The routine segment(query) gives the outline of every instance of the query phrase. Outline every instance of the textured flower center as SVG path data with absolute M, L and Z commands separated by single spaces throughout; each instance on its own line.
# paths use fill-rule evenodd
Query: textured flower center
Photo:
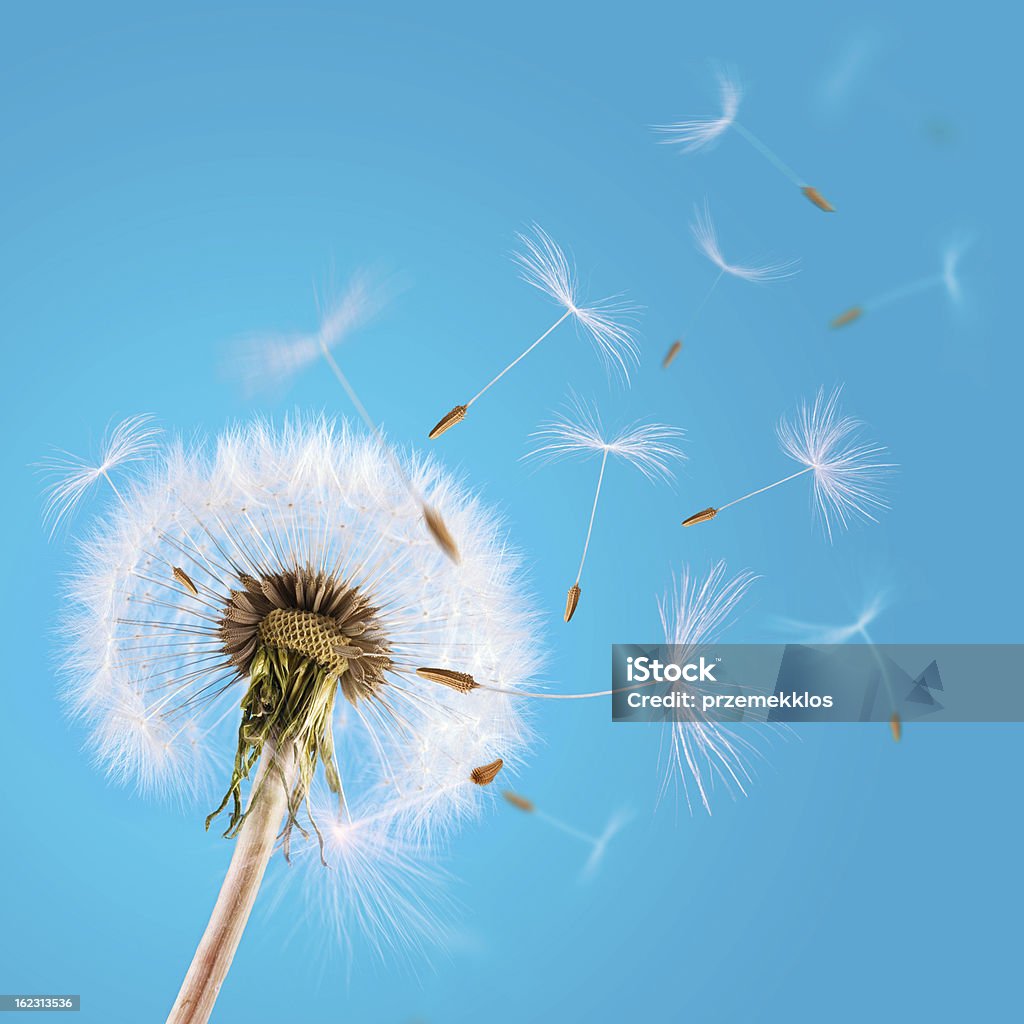
M 290 609 L 274 609 L 259 623 L 258 635 L 262 645 L 283 648 L 306 657 L 317 663 L 321 668 L 339 676 L 349 667 L 346 655 L 340 652 L 346 650 L 348 637 L 335 620 L 319 613 Z

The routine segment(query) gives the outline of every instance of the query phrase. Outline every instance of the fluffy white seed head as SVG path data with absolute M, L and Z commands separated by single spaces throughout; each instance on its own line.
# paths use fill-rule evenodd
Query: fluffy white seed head
M 706 200 L 702 206 L 694 206 L 694 220 L 690 227 L 698 250 L 723 272 L 746 281 L 757 283 L 766 283 L 791 277 L 798 272 L 799 259 L 780 262 L 769 262 L 758 265 L 741 265 L 728 262 L 721 251 L 716 229 L 711 217 L 709 206 Z
M 533 225 L 530 233 L 517 234 L 523 250 L 513 254 L 513 259 L 520 266 L 523 280 L 546 294 L 572 314 L 577 325 L 590 340 L 607 370 L 628 384 L 631 371 L 639 366 L 639 348 L 636 338 L 635 322 L 640 311 L 639 307 L 614 297 L 583 305 L 580 298 L 575 268 L 566 254 L 540 226 Z
M 802 402 L 792 418 L 783 417 L 777 427 L 777 436 L 784 453 L 813 472 L 812 500 L 815 511 L 830 541 L 837 529 L 846 529 L 857 520 L 877 521 L 876 514 L 888 508 L 883 490 L 896 465 L 882 460 L 887 450 L 884 446 L 862 440 L 864 425 L 857 419 L 842 414 L 839 405 L 842 388 L 837 386 L 828 394 L 821 388 L 812 403 Z
M 452 667 L 511 692 L 529 684 L 541 658 L 533 609 L 524 589 L 519 558 L 509 549 L 501 522 L 434 462 L 383 451 L 380 442 L 325 419 L 294 419 L 279 429 L 261 421 L 226 431 L 212 446 L 175 442 L 157 452 L 144 474 L 98 520 L 81 546 L 69 596 L 72 609 L 62 627 L 62 665 L 70 708 L 86 722 L 94 755 L 112 777 L 147 791 L 176 791 L 184 803 L 211 810 L 210 791 L 196 780 L 213 778 L 221 792 L 231 774 L 247 678 L 225 651 L 225 618 L 245 624 L 253 595 L 289 567 L 321 590 L 302 595 L 303 607 L 318 608 L 334 593 L 360 594 L 372 609 L 372 627 L 387 641 L 386 669 L 370 694 L 334 703 L 333 736 L 344 799 L 335 801 L 327 824 L 349 827 L 369 819 L 353 848 L 382 866 L 410 863 L 401 850 L 429 851 L 460 820 L 478 809 L 483 789 L 469 781 L 471 769 L 500 757 L 513 769 L 526 750 L 531 735 L 515 697 L 482 689 L 462 694 L 416 676 L 419 665 Z M 460 537 L 462 563 L 453 565 L 423 530 L 421 506 L 411 497 L 399 469 L 405 472 Z M 358 916 L 390 914 L 386 908 L 370 911 L 375 883 L 367 877 L 366 888 L 349 896 Z M 378 654 L 355 649 L 361 635 L 354 627 L 345 652 L 349 666 Z M 330 878 L 357 884 L 361 875 L 339 862 Z
M 636 468 L 648 479 L 671 481 L 674 475 L 673 464 L 685 461 L 686 457 L 679 446 L 685 436 L 684 430 L 669 425 L 638 421 L 613 434 L 603 428 L 597 407 L 572 394 L 566 403 L 566 408 L 530 435 L 539 444 L 524 457 L 546 463 L 564 458 L 604 453 L 619 458 Z
M 56 451 L 53 456 L 40 462 L 37 467 L 51 481 L 47 488 L 44 510 L 44 523 L 50 528 L 51 537 L 68 520 L 85 495 L 102 478 L 117 492 L 111 473 L 123 466 L 144 461 L 156 448 L 161 431 L 153 425 L 152 418 L 148 416 L 133 416 L 122 421 L 109 430 L 103 442 L 99 459 L 92 460 L 64 451 Z
M 742 95 L 742 87 L 735 69 L 725 68 L 716 71 L 721 111 L 717 117 L 692 118 L 666 125 L 654 126 L 654 130 L 662 136 L 659 143 L 679 146 L 683 152 L 689 153 L 712 146 L 736 120 Z
M 694 795 L 707 812 L 711 814 L 711 797 L 716 788 L 743 795 L 752 777 L 752 762 L 762 756 L 754 741 L 758 736 L 704 718 L 700 708 L 689 711 L 680 710 L 671 725 L 671 738 L 662 786 L 663 796 L 673 781 L 681 786 L 689 809 L 693 811 Z M 703 576 L 696 575 L 685 564 L 658 605 L 666 643 L 674 647 L 673 658 L 681 663 L 690 661 L 701 646 L 718 640 L 731 623 L 737 610 L 757 576 L 746 571 L 730 577 L 724 562 L 719 561 Z

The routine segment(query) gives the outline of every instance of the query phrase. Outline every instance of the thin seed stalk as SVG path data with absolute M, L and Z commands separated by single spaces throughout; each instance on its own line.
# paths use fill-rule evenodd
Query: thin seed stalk
M 264 745 L 245 818 L 238 831 L 230 864 L 208 923 L 167 1020 L 167 1024 L 205 1024 L 209 1018 L 244 931 L 277 839 L 289 809 L 289 797 L 297 770 L 298 753 L 295 742 L 288 742 L 279 750 L 274 741 L 269 739 Z

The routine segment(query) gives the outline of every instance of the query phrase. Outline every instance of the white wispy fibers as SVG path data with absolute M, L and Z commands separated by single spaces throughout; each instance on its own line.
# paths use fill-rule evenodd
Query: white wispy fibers
M 699 708 L 676 710 L 671 726 L 671 743 L 662 788 L 662 796 L 674 779 L 682 786 L 688 806 L 692 812 L 691 786 L 706 812 L 711 813 L 711 795 L 716 786 L 744 795 L 751 778 L 751 764 L 762 755 L 751 738 L 753 726 L 745 726 L 743 730 L 707 720 Z M 696 575 L 685 564 L 658 605 L 665 640 L 672 648 L 673 660 L 680 664 L 692 661 L 699 647 L 716 641 L 729 626 L 757 576 L 746 571 L 730 577 L 724 562 L 719 561 L 703 576 Z M 681 681 L 671 684 L 671 690 L 696 689 L 695 685 Z
M 547 463 L 564 458 L 578 456 L 586 457 L 600 455 L 601 463 L 581 559 L 574 583 L 569 589 L 564 618 L 567 623 L 575 612 L 581 590 L 579 585 L 588 550 L 608 459 L 613 456 L 636 468 L 650 481 L 662 480 L 669 483 L 673 478 L 673 464 L 684 461 L 686 457 L 679 446 L 686 433 L 679 428 L 663 424 L 638 421 L 614 434 L 607 433 L 601 423 L 597 408 L 572 394 L 567 401 L 565 409 L 530 435 L 540 443 L 523 458 Z
M 662 135 L 661 143 L 679 146 L 683 152 L 692 152 L 711 146 L 733 125 L 737 116 L 743 92 L 736 69 L 723 69 L 716 70 L 721 111 L 718 116 L 693 118 L 666 125 L 654 126 L 654 130 Z
M 865 424 L 856 418 L 842 414 L 839 405 L 842 388 L 837 386 L 828 395 L 822 387 L 811 404 L 801 402 L 793 418 L 782 417 L 777 428 L 777 435 L 784 454 L 805 466 L 803 472 L 813 472 L 813 506 L 830 540 L 835 529 L 845 529 L 857 519 L 877 522 L 876 514 L 889 508 L 882 491 L 896 464 L 879 461 L 887 450 L 883 445 L 861 440 Z
M 944 290 L 952 303 L 958 306 L 963 300 L 963 290 L 959 274 L 960 262 L 972 243 L 969 239 L 960 239 L 949 244 L 942 251 L 941 268 L 937 271 L 865 300 L 849 308 L 830 321 L 833 328 L 846 326 L 858 320 L 867 313 L 874 312 L 922 293 L 940 289 Z
M 789 180 L 798 187 L 806 198 L 823 212 L 834 212 L 833 208 L 817 189 L 807 184 L 768 146 L 736 119 L 743 92 L 735 69 L 716 70 L 721 111 L 717 116 L 690 118 L 666 125 L 652 126 L 662 137 L 659 141 L 666 144 L 679 146 L 685 154 L 709 147 L 731 128 L 739 134 Z
M 585 304 L 581 298 L 575 266 L 567 255 L 540 226 L 534 224 L 530 232 L 517 234 L 523 250 L 512 254 L 524 281 L 546 294 L 565 310 L 563 314 L 542 334 L 463 405 L 457 405 L 438 422 L 429 435 L 433 440 L 464 419 L 470 407 L 568 318 L 572 317 L 579 332 L 589 339 L 607 371 L 628 386 L 631 371 L 639 366 L 639 347 L 636 336 L 636 321 L 640 308 L 617 297 L 608 298 Z
M 719 269 L 720 275 L 727 274 L 752 283 L 764 283 L 781 280 L 793 276 L 797 271 L 799 260 L 794 260 L 758 264 L 743 265 L 732 263 L 726 260 L 721 250 L 715 226 L 711 217 L 709 205 L 706 199 L 703 206 L 694 206 L 694 220 L 691 226 L 691 231 L 698 249 L 702 253 Z
M 526 749 L 530 734 L 511 695 L 531 678 L 541 657 L 520 566 L 496 517 L 434 463 L 383 450 L 379 441 L 323 419 L 298 419 L 277 428 L 262 421 L 228 430 L 212 444 L 173 442 L 158 450 L 140 478 L 97 521 L 81 544 L 62 635 L 61 660 L 70 706 L 88 723 L 94 755 L 112 776 L 146 791 L 177 791 L 188 805 L 198 800 L 196 776 L 204 766 L 214 765 L 236 846 L 229 875 L 195 963 L 216 963 L 222 979 L 235 949 L 222 929 L 228 916 L 236 944 L 278 835 L 287 855 L 294 829 L 316 833 L 337 860 L 323 875 L 334 884 L 359 884 L 360 869 L 337 862 L 347 849 L 357 862 L 366 855 L 368 837 L 392 836 L 395 861 L 412 848 L 424 866 L 447 831 L 479 807 L 482 788 L 472 770 L 497 758 L 514 767 Z M 404 473 L 462 537 L 462 562 L 452 564 L 422 531 L 421 508 L 408 494 Z M 416 676 L 417 665 L 454 663 L 509 692 L 459 693 Z M 192 970 L 171 1020 L 205 1019 L 214 998 Z M 333 817 L 304 809 L 317 775 L 332 795 Z M 366 823 L 357 843 L 334 843 L 331 828 Z M 365 920 L 375 883 L 349 896 Z
M 842 388 L 838 386 L 828 393 L 820 388 L 813 403 L 801 402 L 794 416 L 781 418 L 777 427 L 777 436 L 783 452 L 805 468 L 723 505 L 702 510 L 683 521 L 685 527 L 713 519 L 724 510 L 808 473 L 813 473 L 812 508 L 831 542 L 837 529 L 846 529 L 857 520 L 877 521 L 876 514 L 890 507 L 884 496 L 884 488 L 897 464 L 880 461 L 887 449 L 879 444 L 862 440 L 865 425 L 859 420 L 842 413 L 839 406 Z
M 37 466 L 52 482 L 47 491 L 44 513 L 44 524 L 50 528 L 51 538 L 72 514 L 79 503 L 95 483 L 103 479 L 120 498 L 120 493 L 111 476 L 114 470 L 126 465 L 143 461 L 155 449 L 160 433 L 149 416 L 133 416 L 122 421 L 108 431 L 102 445 L 100 457 L 93 461 L 65 451 L 57 451 L 50 457 L 41 461 Z

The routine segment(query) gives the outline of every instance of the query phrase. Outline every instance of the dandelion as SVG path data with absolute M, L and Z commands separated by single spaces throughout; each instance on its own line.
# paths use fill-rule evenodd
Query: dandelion
M 867 313 L 873 312 L 925 292 L 941 288 L 955 305 L 962 301 L 962 290 L 959 274 L 959 267 L 962 256 L 968 247 L 967 242 L 948 246 L 944 251 L 940 270 L 852 306 L 831 320 L 831 328 L 837 329 L 855 322 Z
M 594 836 L 564 821 L 537 808 L 533 801 L 527 799 L 511 791 L 504 791 L 502 795 L 510 805 L 544 822 L 553 828 L 588 846 L 591 850 L 581 873 L 581 878 L 592 877 L 598 868 L 612 838 L 621 831 L 630 818 L 622 812 L 614 815 L 600 835 Z
M 637 422 L 613 435 L 606 434 L 596 410 L 572 394 L 567 404 L 567 409 L 531 435 L 541 443 L 525 457 L 548 463 L 566 457 L 601 455 L 600 468 L 581 558 L 576 578 L 568 593 L 563 621 L 571 621 L 581 594 L 580 581 L 588 551 L 609 455 L 620 459 L 637 469 L 651 482 L 672 480 L 672 462 L 685 460 L 685 456 L 678 446 L 685 433 L 678 428 L 661 424 Z
M 383 451 L 380 441 L 322 419 L 297 419 L 278 429 L 261 422 L 227 431 L 212 448 L 175 442 L 155 452 L 143 475 L 97 522 L 82 547 L 68 597 L 71 611 L 61 627 L 63 667 L 70 707 L 87 721 L 94 755 L 112 776 L 146 791 L 177 791 L 186 803 L 196 800 L 203 772 L 218 772 L 222 797 L 205 808 L 235 845 L 227 876 L 170 1018 L 174 1022 L 207 1020 L 275 848 L 315 866 L 324 886 L 323 906 L 344 904 L 381 944 L 397 916 L 409 912 L 403 928 L 430 931 L 429 898 L 418 886 L 440 837 L 476 808 L 502 766 L 519 763 L 530 737 L 515 704 L 503 693 L 479 693 L 469 706 L 464 693 L 421 680 L 414 667 L 456 661 L 472 676 L 494 680 L 511 693 L 535 672 L 539 659 L 533 613 L 522 591 L 520 568 L 493 516 L 430 461 L 394 465 L 401 455 Z M 406 476 L 440 508 L 464 540 L 462 563 L 452 564 L 422 533 L 419 506 L 409 497 Z
M 722 278 L 727 275 L 749 282 L 761 284 L 778 281 L 794 275 L 797 271 L 798 260 L 780 262 L 742 265 L 729 262 L 723 255 L 707 201 L 705 200 L 703 207 L 694 206 L 695 218 L 691 230 L 698 250 L 718 268 L 718 272 L 692 316 L 684 335 L 689 334 L 695 325 L 699 316 L 711 298 Z M 681 342 L 676 342 L 663 364 L 666 368 L 681 346 Z
M 679 146 L 685 154 L 712 146 L 730 129 L 736 131 L 789 180 L 796 185 L 807 199 L 824 212 L 834 212 L 834 208 L 821 194 L 818 190 L 805 182 L 773 151 L 741 123 L 737 119 L 743 91 L 735 69 L 722 69 L 717 72 L 721 113 L 717 116 L 690 119 L 666 125 L 654 126 L 654 130 L 662 135 L 661 143 Z
M 133 416 L 122 421 L 109 431 L 103 443 L 101 457 L 94 461 L 62 450 L 37 464 L 42 473 L 53 480 L 52 486 L 48 487 L 44 511 L 44 523 L 50 528 L 51 538 L 71 516 L 87 492 L 102 478 L 119 499 L 122 498 L 111 474 L 120 467 L 144 461 L 157 445 L 160 430 L 153 426 L 151 416 Z
M 230 366 L 239 373 L 250 392 L 272 385 L 279 386 L 320 358 L 324 360 L 369 431 L 373 434 L 414 500 L 420 505 L 424 525 L 439 547 L 454 561 L 460 560 L 458 545 L 437 509 L 430 506 L 416 491 L 412 481 L 386 442 L 382 433 L 333 355 L 333 351 L 350 335 L 370 322 L 387 303 L 392 289 L 364 272 L 355 275 L 340 299 L 321 310 L 320 324 L 316 332 L 251 338 L 236 346 Z
M 464 419 L 469 409 L 476 401 L 570 317 L 574 319 L 578 331 L 589 339 L 607 369 L 628 384 L 631 369 L 639 365 L 639 351 L 633 324 L 639 309 L 614 297 L 583 305 L 574 265 L 562 250 L 541 227 L 534 225 L 531 234 L 517 234 L 524 250 L 513 255 L 524 281 L 546 294 L 565 310 L 553 324 L 467 402 L 456 406 L 433 427 L 428 436 L 433 440 Z
M 663 359 L 662 368 L 667 369 L 676 358 L 683 348 L 681 340 L 675 340 L 671 345 Z
M 808 473 L 813 473 L 812 506 L 831 542 L 836 529 L 847 529 L 856 519 L 877 522 L 876 514 L 890 507 L 880 492 L 887 478 L 895 468 L 895 464 L 879 461 L 887 449 L 883 446 L 861 440 L 863 425 L 858 419 L 840 414 L 839 404 L 842 388 L 836 388 L 827 395 L 821 388 L 812 405 L 801 403 L 794 419 L 782 418 L 776 430 L 782 452 L 805 468 L 723 505 L 704 509 L 683 521 L 683 527 L 711 520 L 730 507 Z

